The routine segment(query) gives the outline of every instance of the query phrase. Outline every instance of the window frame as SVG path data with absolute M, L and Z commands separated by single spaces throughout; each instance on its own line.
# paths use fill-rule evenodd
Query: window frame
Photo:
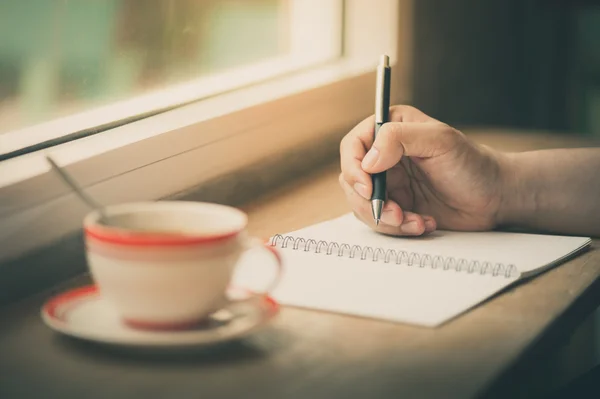
M 0 264 L 52 243 L 81 229 L 81 219 L 89 210 L 50 169 L 44 157 L 48 153 L 100 202 L 107 205 L 123 202 L 156 200 L 172 196 L 215 178 L 241 169 L 259 161 L 310 143 L 344 134 L 347 128 L 373 113 L 375 68 L 381 53 L 389 54 L 392 65 L 392 102 L 410 102 L 410 66 L 412 0 L 380 0 L 375 9 L 371 0 L 345 0 L 344 5 L 344 47 L 341 57 L 333 61 L 189 104 L 90 136 L 0 162 Z M 226 156 L 232 149 L 242 155 L 234 160 Z

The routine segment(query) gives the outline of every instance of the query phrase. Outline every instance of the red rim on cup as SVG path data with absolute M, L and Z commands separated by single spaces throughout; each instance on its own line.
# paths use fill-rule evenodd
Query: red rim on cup
M 193 231 L 160 233 L 145 231 L 143 227 L 137 230 L 133 228 L 118 227 L 118 217 L 134 212 L 144 212 L 150 215 L 161 210 L 168 210 L 173 208 L 173 202 L 133 203 L 108 207 L 106 211 L 108 217 L 116 219 L 116 226 L 99 224 L 100 213 L 96 211 L 89 214 L 84 220 L 84 232 L 89 238 L 111 244 L 133 246 L 178 246 L 210 244 L 236 237 L 245 227 L 247 223 L 247 216 L 241 211 L 226 206 L 215 204 L 203 204 L 204 212 L 217 212 L 226 210 L 230 214 L 235 211 L 239 220 L 238 225 L 232 224 L 230 228 L 216 233 L 205 234 Z M 195 206 L 197 203 L 180 201 L 175 203 L 180 211 L 192 212 L 197 211 Z

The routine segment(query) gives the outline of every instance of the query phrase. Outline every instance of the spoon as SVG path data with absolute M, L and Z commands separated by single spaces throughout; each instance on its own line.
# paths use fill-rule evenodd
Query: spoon
M 63 168 L 59 167 L 56 163 L 50 156 L 46 155 L 46 159 L 51 165 L 53 170 L 57 172 L 63 181 L 75 191 L 79 198 L 94 210 L 98 211 L 100 215 L 99 220 L 100 223 L 107 226 L 120 227 L 116 224 L 111 222 L 104 209 L 104 206 L 99 203 L 86 193 L 83 189 Z M 157 233 L 156 229 L 144 229 L 136 228 L 135 230 L 139 233 Z M 167 231 L 158 233 L 176 235 L 180 236 L 183 234 Z
M 56 163 L 50 156 L 46 155 L 46 158 L 52 167 L 53 170 L 57 172 L 64 182 L 72 188 L 83 202 L 84 202 L 91 208 L 98 211 L 100 215 L 100 222 L 106 225 L 110 225 L 109 219 L 105 212 L 104 207 L 86 193 L 80 185 L 63 169 L 59 167 Z

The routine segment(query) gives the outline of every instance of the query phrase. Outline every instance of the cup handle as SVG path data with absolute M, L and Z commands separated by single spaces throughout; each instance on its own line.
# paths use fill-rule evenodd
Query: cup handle
M 252 297 L 238 300 L 234 299 L 229 299 L 230 302 L 238 303 L 256 299 L 256 297 L 262 298 L 269 295 L 278 285 L 280 283 L 283 272 L 283 262 L 281 257 L 276 248 L 268 243 L 266 243 L 257 238 L 251 238 L 246 244 L 246 250 L 251 250 L 259 247 L 271 253 L 275 260 L 276 271 L 274 277 L 263 291 L 258 292 L 254 291 L 254 295 Z

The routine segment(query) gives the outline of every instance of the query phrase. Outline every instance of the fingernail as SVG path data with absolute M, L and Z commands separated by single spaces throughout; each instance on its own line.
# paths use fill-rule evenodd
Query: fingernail
M 421 232 L 419 228 L 418 223 L 417 221 L 412 221 L 401 225 L 400 229 L 402 233 L 411 234 L 418 234 Z
M 376 147 L 372 147 L 368 152 L 364 158 L 362 162 L 362 165 L 363 169 L 366 168 L 370 168 L 374 166 L 379 156 L 379 151 Z
M 361 183 L 355 183 L 354 186 L 354 190 L 362 197 L 366 199 L 370 199 L 370 194 L 368 189 L 367 186 Z
M 391 226 L 400 226 L 400 222 L 399 224 L 396 218 L 395 219 L 391 212 L 386 212 L 385 209 L 381 216 L 381 222 L 384 224 Z
M 425 226 L 427 231 L 431 231 L 435 230 L 436 226 L 436 224 L 434 220 L 432 219 L 424 219 Z

